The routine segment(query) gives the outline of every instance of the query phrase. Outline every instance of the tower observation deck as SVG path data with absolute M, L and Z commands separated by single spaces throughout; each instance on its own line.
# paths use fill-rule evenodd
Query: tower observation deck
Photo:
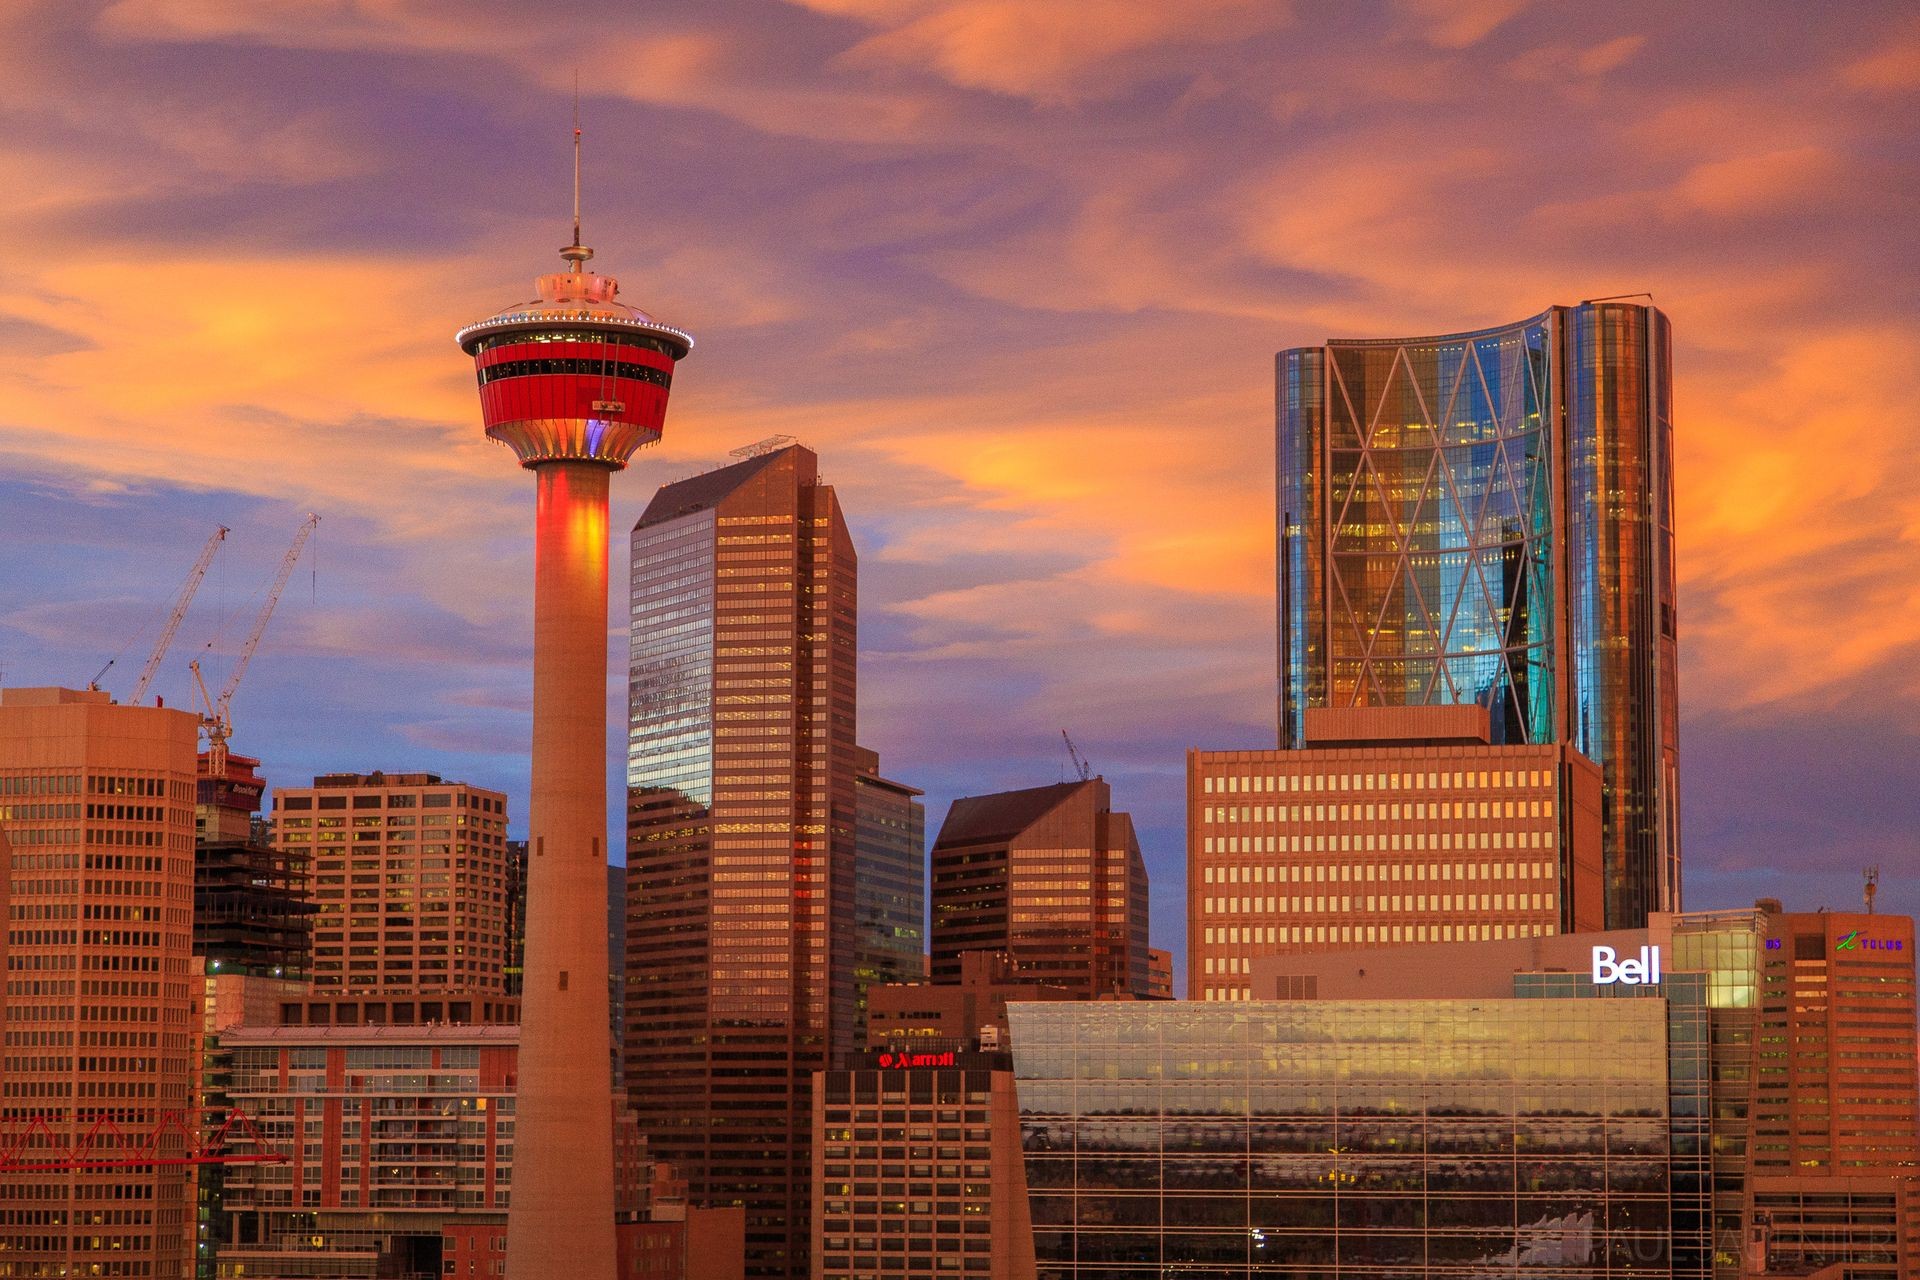
M 507 1276 L 512 1280 L 615 1280 L 613 1118 L 607 990 L 606 755 L 609 481 L 637 449 L 660 438 L 675 365 L 694 345 L 691 336 L 617 300 L 618 281 L 584 269 L 593 252 L 579 242 L 577 127 L 574 242 L 560 251 L 568 269 L 538 278 L 537 297 L 459 331 L 455 340 L 474 359 L 486 434 L 510 447 L 536 478 L 534 695 L 525 962 L 516 1115 L 514 1188 L 508 1215 Z

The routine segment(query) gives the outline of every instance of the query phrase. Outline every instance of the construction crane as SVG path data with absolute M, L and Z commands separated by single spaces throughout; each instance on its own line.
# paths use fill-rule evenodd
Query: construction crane
M 1083 782 L 1088 781 L 1091 775 L 1090 765 L 1080 755 L 1066 730 L 1062 729 L 1061 734 L 1070 758 L 1079 780 Z
M 149 657 L 138 678 L 129 700 L 129 705 L 139 705 L 149 687 L 184 618 L 190 604 L 219 546 L 230 530 L 224 526 L 218 526 L 206 543 L 179 591 Z M 118 660 L 116 654 L 89 683 L 89 688 L 97 688 L 99 681 Z
M 235 660 L 233 667 L 217 698 L 209 698 L 198 658 L 189 664 L 203 707 L 202 726 L 206 733 L 209 747 L 209 775 L 217 778 L 226 775 L 227 743 L 231 733 L 230 705 L 233 697 L 282 594 L 302 550 L 321 518 L 310 512 L 297 532 L 267 593 L 263 607 Z
M 216 551 L 230 530 L 224 526 L 217 526 L 215 533 L 208 540 L 185 581 L 152 651 L 136 682 L 129 701 L 130 705 L 138 705 L 143 698 L 184 617 L 193 597 L 206 573 Z

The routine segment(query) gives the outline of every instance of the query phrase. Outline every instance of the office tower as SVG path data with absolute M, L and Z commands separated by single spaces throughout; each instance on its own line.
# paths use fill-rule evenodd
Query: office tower
M 918 981 L 925 976 L 926 856 L 921 790 L 881 777 L 877 752 L 856 748 L 855 963 L 856 1010 L 853 1043 L 864 1042 L 869 989 L 877 985 Z
M 1009 955 L 1023 973 L 1092 998 L 1110 994 L 1148 995 L 1148 880 L 1129 814 L 1112 810 L 1109 785 L 1099 778 L 955 800 L 932 850 L 931 974 L 937 983 L 958 980 L 965 951 L 987 951 Z
M 1437 941 L 1465 941 L 1601 929 L 1601 778 L 1595 766 L 1566 744 L 1492 744 L 1484 707 L 1310 709 L 1304 717 L 1308 738 L 1298 750 L 1188 752 L 1188 994 L 1197 999 L 1246 999 L 1252 965 L 1260 956 Z
M 1599 766 L 1604 780 L 1603 849 L 1608 927 L 1629 927 L 1680 904 L 1670 334 L 1667 318 L 1653 307 L 1611 301 L 1552 308 L 1525 321 L 1472 333 L 1404 339 L 1344 340 L 1278 353 L 1277 362 L 1280 746 L 1305 747 L 1310 708 L 1475 703 L 1491 710 L 1493 744 L 1569 744 Z
M 694 1203 L 746 1206 L 749 1275 L 805 1277 L 808 1268 L 811 1074 L 851 1041 L 855 1020 L 856 747 L 855 743 L 856 561 L 833 487 L 821 482 L 812 451 L 774 440 L 734 464 L 662 487 L 632 531 L 626 1066 L 630 1094 L 655 1153 L 684 1173 Z
M 15 1140 L 4 1145 L 15 1162 L 54 1161 L 100 1120 L 109 1119 L 139 1147 L 152 1137 L 162 1159 L 184 1156 L 184 1138 L 161 1127 L 167 1114 L 197 1121 L 198 1068 L 191 968 L 197 716 L 174 709 L 114 705 L 106 692 L 18 687 L 0 693 L 0 846 L 10 850 L 0 875 L 8 887 L 3 919 L 5 990 L 0 1006 L 5 1055 L 0 1060 L 0 1123 Z M 0 1172 L 0 1264 L 16 1275 L 129 1275 L 128 1260 L 140 1259 L 141 1275 L 176 1280 L 192 1275 L 195 1195 L 192 1172 L 178 1163 Z M 21 1140 L 37 1119 L 53 1140 Z
M 311 787 L 276 789 L 273 810 L 275 845 L 307 867 L 308 896 L 314 905 L 311 979 L 316 992 L 359 996 L 428 993 L 507 994 L 510 945 L 506 798 L 502 793 L 442 779 L 433 773 L 333 773 L 316 777 Z
M 1914 925 L 1911 917 L 1840 912 L 1788 913 L 1770 899 L 1759 904 L 1766 916 L 1749 1151 L 1749 1269 L 1789 1275 L 1844 1264 L 1847 1280 L 1883 1280 L 1920 1274 L 1920 1084 L 1916 1079 Z
M 584 269 L 594 252 L 580 243 L 579 130 L 575 128 L 574 240 L 560 252 L 569 269 L 536 278 L 537 297 L 461 330 L 455 339 L 475 363 L 486 434 L 509 448 L 536 479 L 532 781 L 521 1070 L 520 1145 L 522 1188 L 511 1209 L 508 1270 L 514 1276 L 533 1276 L 564 1255 L 586 1280 L 610 1280 L 615 1275 L 610 1094 L 597 1070 L 582 1072 L 579 1063 L 611 1061 L 602 924 L 606 883 L 605 764 L 609 481 L 639 447 L 660 439 L 674 369 L 692 348 L 692 337 L 617 299 L 618 281 Z

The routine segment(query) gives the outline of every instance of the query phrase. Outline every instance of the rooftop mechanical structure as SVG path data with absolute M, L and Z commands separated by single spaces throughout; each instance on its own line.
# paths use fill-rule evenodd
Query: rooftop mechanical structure
M 609 1059 L 605 798 L 609 481 L 637 449 L 660 438 L 675 365 L 692 349 L 692 337 L 619 300 L 617 280 L 585 269 L 594 252 L 579 242 L 579 128 L 575 129 L 574 241 L 560 251 L 568 269 L 537 278 L 537 297 L 458 331 L 456 341 L 474 359 L 486 434 L 509 447 L 537 479 L 534 698 L 524 980 L 516 1120 L 515 1185 L 508 1216 L 507 1275 L 513 1280 L 537 1280 L 561 1269 L 580 1280 L 613 1280 L 615 1273 L 613 1117 Z

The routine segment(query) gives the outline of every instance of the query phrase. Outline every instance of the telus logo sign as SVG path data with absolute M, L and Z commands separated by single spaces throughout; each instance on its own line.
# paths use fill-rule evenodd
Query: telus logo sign
M 1658 946 L 1642 946 L 1638 958 L 1620 959 L 1615 949 L 1607 946 L 1595 946 L 1592 950 L 1592 980 L 1595 985 L 1631 985 L 1656 984 L 1661 981 L 1660 952 Z

